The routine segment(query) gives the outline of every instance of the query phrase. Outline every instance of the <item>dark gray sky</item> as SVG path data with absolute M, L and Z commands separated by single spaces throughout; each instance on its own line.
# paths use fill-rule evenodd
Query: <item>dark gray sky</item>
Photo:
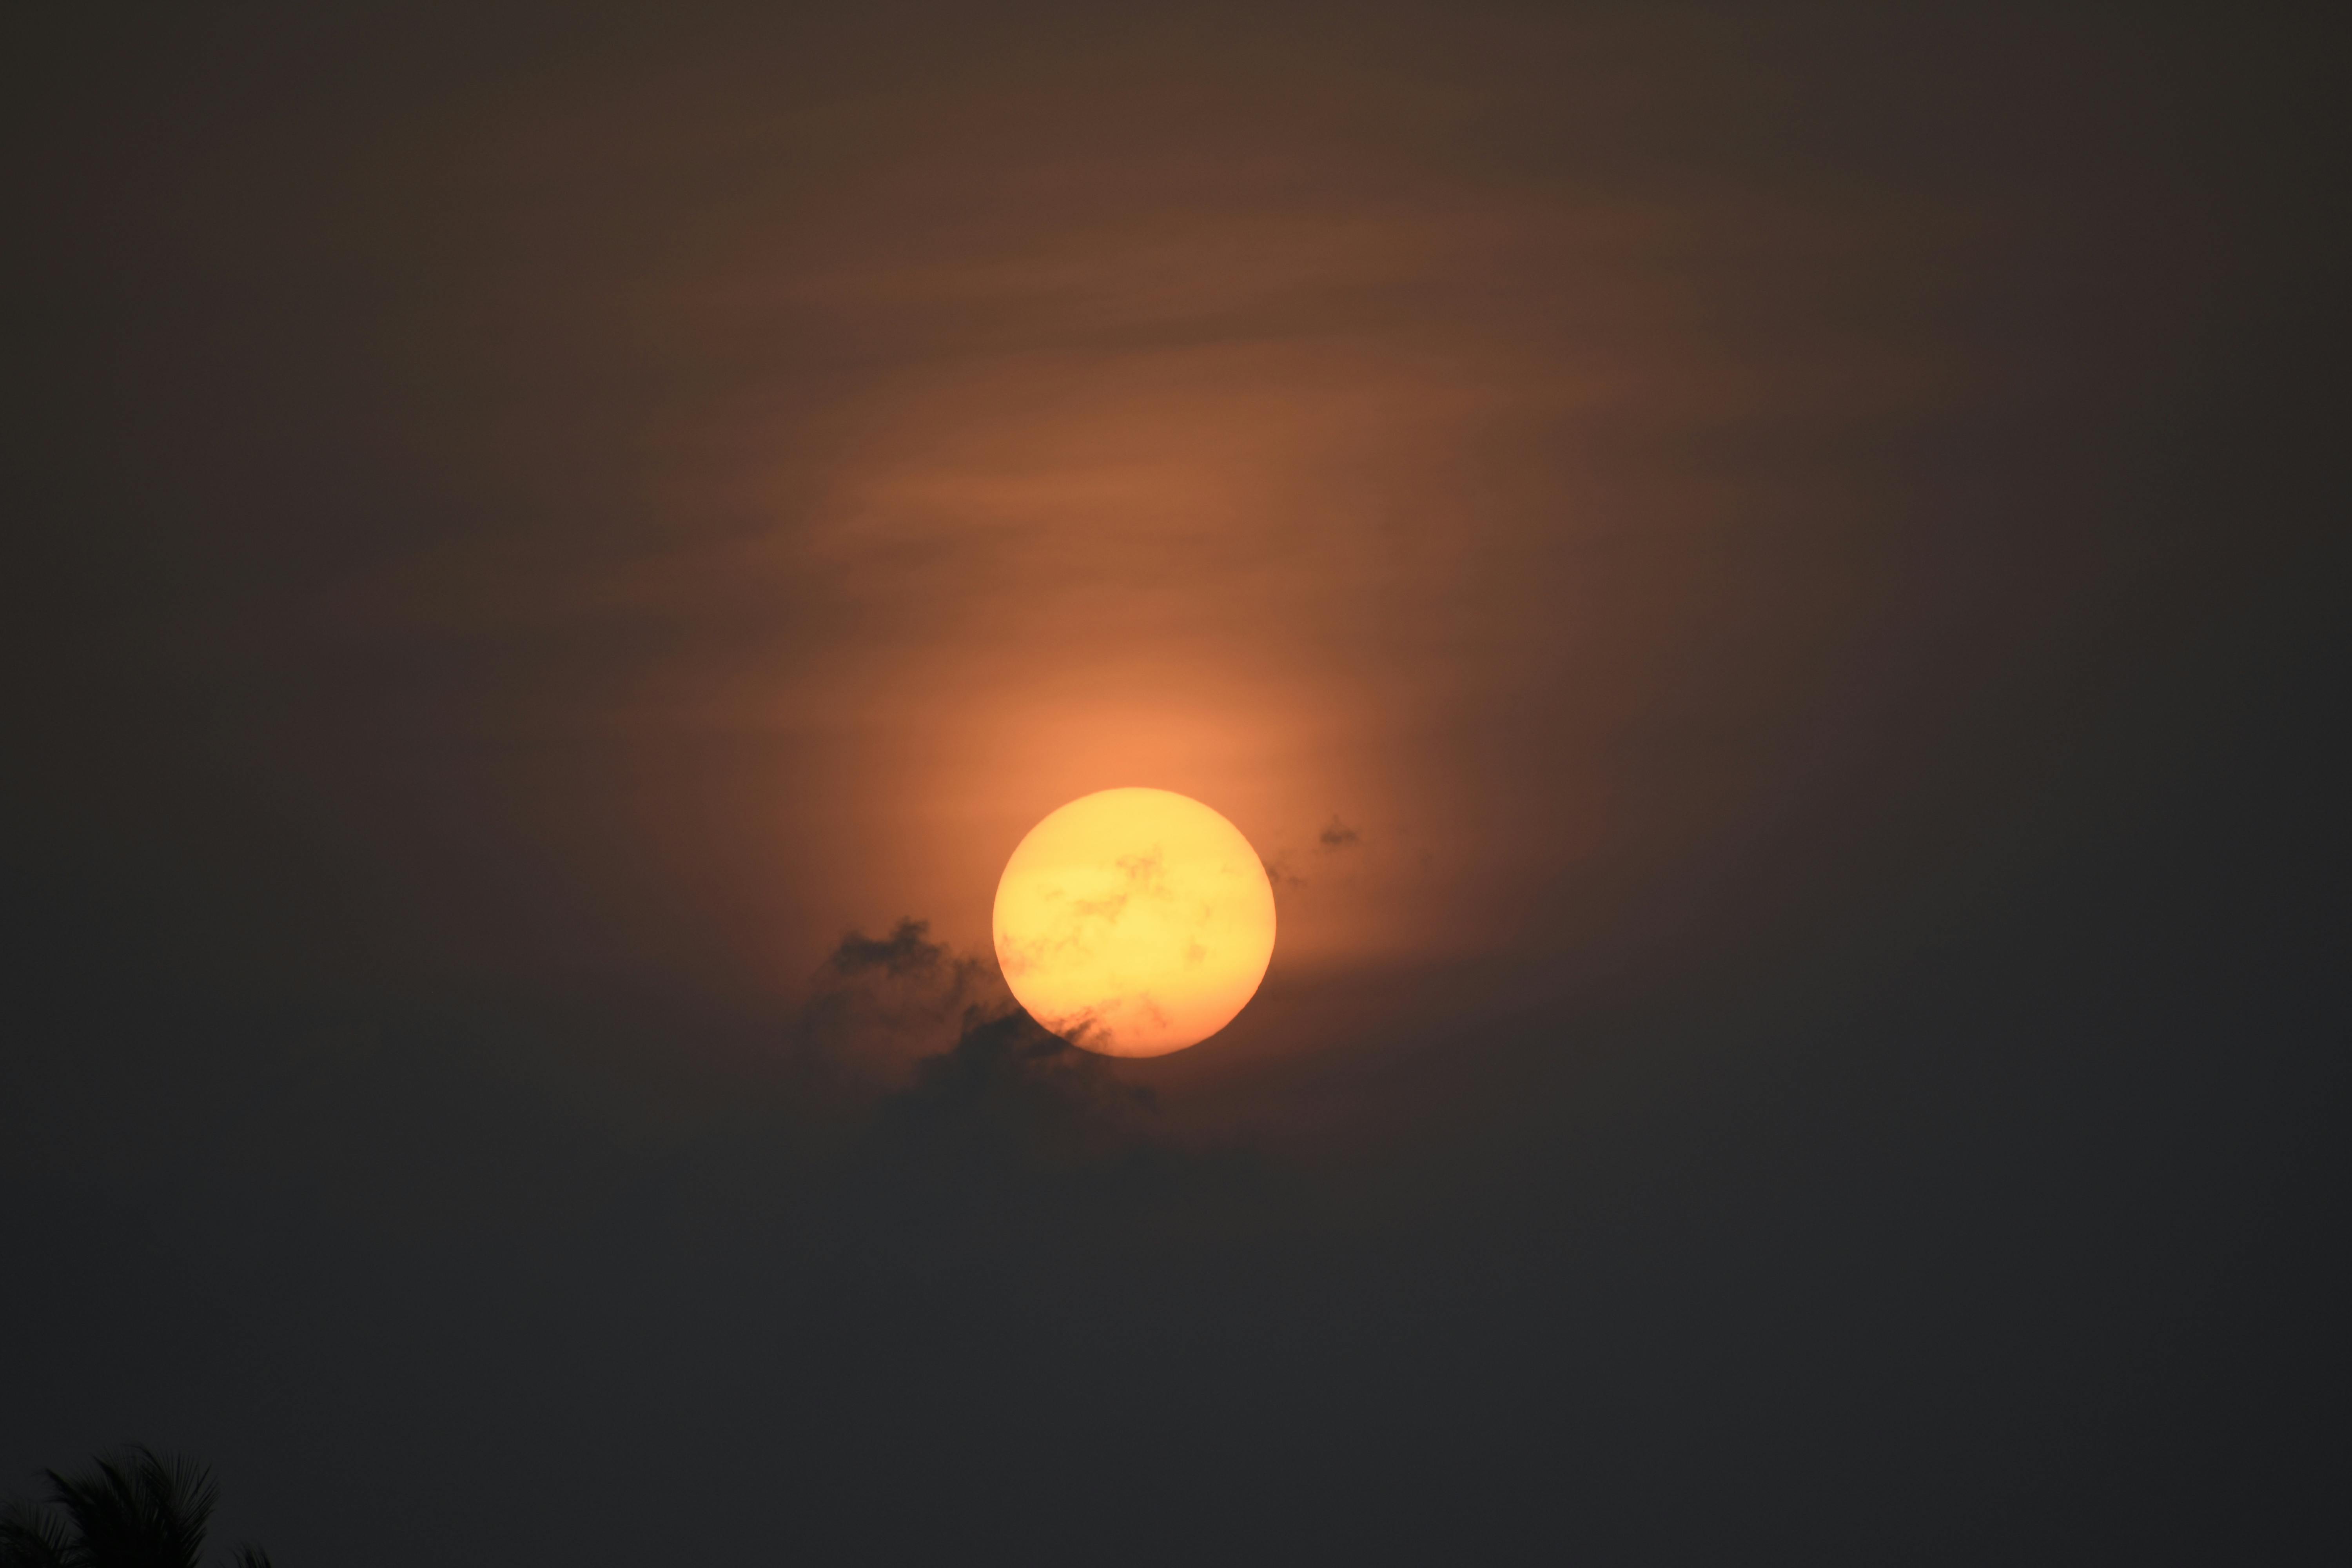
M 882 5 L 832 22 L 743 8 L 487 6 L 66 13 L 8 23 L 7 763 L 0 773 L 0 888 L 14 936 L 0 1050 L 0 1490 L 123 1439 L 184 1448 L 221 1469 L 230 1525 L 296 1564 L 1135 1555 L 1145 1560 L 2290 1561 L 2327 1555 L 2342 1396 L 2343 794 L 2327 652 L 2344 579 L 2333 297 L 2345 263 L 2322 19 L 2132 8 L 1262 6 L 1160 13 Z M 1006 1015 L 984 941 L 995 872 L 1028 825 L 1076 794 L 1127 783 L 1181 789 L 1225 811 L 1276 869 L 1282 939 L 1259 1000 L 1203 1047 L 1150 1063 L 1078 1057 Z

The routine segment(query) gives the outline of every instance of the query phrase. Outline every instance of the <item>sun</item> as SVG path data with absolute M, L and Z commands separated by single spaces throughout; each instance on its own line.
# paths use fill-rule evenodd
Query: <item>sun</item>
M 1276 929 L 1273 894 L 1262 861 L 1245 837 L 1218 812 L 1184 795 L 1151 788 L 1118 788 L 1089 795 L 1059 808 L 1036 825 L 1015 848 L 1000 879 L 993 910 L 993 946 L 1015 999 L 1045 1027 L 1082 1048 L 1117 1057 L 1154 1057 L 1190 1047 L 1223 1027 L 1254 996 L 1270 961 Z

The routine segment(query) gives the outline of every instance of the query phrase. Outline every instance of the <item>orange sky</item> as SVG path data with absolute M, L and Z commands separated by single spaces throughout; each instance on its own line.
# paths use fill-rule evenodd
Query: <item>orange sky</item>
M 952 1562 L 1001 1540 L 1024 1559 L 1685 1563 L 2339 1562 L 2347 1155 L 2342 526 L 2343 25 L 2325 8 L 1718 0 L 199 0 L 173 6 L 16 5 L 6 33 L 5 761 L 1 766 L 0 1339 L 0 1504 L 126 1439 L 219 1466 L 222 1532 L 309 1563 Z M 1252 1000 L 1203 1044 L 1147 1059 L 1059 1049 L 1000 996 L 991 907 L 1007 856 L 1056 806 L 1118 784 L 1178 790 L 1229 817 L 1268 861 L 1277 942 Z
M 574 49 L 561 70 L 505 76 L 383 122 L 319 185 L 285 267 L 370 324 L 342 353 L 375 367 L 404 527 L 324 571 L 310 623 L 393 662 L 446 664 L 437 709 L 337 713 L 384 816 L 380 898 L 423 911 L 458 969 L 523 945 L 787 1003 L 841 932 L 916 916 L 963 950 L 982 951 L 996 870 L 1029 825 L 1082 793 L 1146 784 L 1198 796 L 1241 826 L 1278 872 L 1283 932 L 1271 984 L 1591 951 L 1758 821 L 1853 727 L 1905 642 L 1980 580 L 2065 572 L 1923 521 L 1917 496 L 1966 468 L 1948 453 L 1906 469 L 1906 432 L 1952 428 L 1990 375 L 2028 383 L 2040 342 L 1957 330 L 2053 232 L 2029 201 L 1811 157 L 1842 107 L 1790 97 L 1735 26 L 1528 16 L 1451 27 L 1433 54 L 1401 22 L 1302 40 L 1274 25 L 1150 23 L 1011 44 L 982 28 L 901 39 L 882 18 L 828 37 L 825 74 L 796 72 L 790 24 L 746 23 Z M 235 145 L 184 200 L 216 271 L 247 261 L 238 194 L 266 182 Z M 464 778 L 406 752 L 403 723 L 483 737 Z M 2128 343 L 2158 297 L 2086 306 L 2082 330 Z M 501 799 L 502 826 L 450 826 Z

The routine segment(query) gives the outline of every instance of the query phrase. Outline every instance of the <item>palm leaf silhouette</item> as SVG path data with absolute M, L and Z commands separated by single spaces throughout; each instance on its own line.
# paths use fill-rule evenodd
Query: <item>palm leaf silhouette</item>
M 18 1504 L 0 1512 L 0 1568 L 79 1568 L 80 1561 L 71 1531 L 65 1521 L 48 1510 Z
M 200 1568 L 206 1532 L 217 1502 L 217 1488 L 206 1468 L 140 1447 L 97 1457 L 90 1470 L 76 1477 L 45 1470 L 50 1495 L 46 1506 L 16 1505 L 0 1513 L 0 1568 Z M 271 1568 L 267 1553 L 248 1544 L 236 1553 L 233 1568 Z

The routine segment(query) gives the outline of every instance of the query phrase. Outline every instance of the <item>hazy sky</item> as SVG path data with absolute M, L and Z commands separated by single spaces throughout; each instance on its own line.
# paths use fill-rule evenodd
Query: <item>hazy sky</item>
M 2315 1541 L 2341 1215 L 2342 870 L 2321 654 L 2344 567 L 2326 301 L 2344 267 L 2320 17 L 2061 7 L 1276 5 L 1220 8 L 214 7 L 10 23 L 10 758 L 0 785 L 16 1016 L 0 1043 L 1 1488 L 115 1439 L 180 1445 L 220 1465 L 233 1516 L 289 1563 L 897 1560 L 978 1538 L 1048 1559 L 1080 1542 L 1186 1563 L 1402 1551 L 1421 1560 L 2254 1561 Z M 1274 872 L 1282 933 L 1260 1000 L 1207 1045 L 1150 1063 L 1076 1060 L 995 1016 L 988 900 L 1021 834 L 1073 796 L 1129 784 L 1192 794 L 1240 826 Z

